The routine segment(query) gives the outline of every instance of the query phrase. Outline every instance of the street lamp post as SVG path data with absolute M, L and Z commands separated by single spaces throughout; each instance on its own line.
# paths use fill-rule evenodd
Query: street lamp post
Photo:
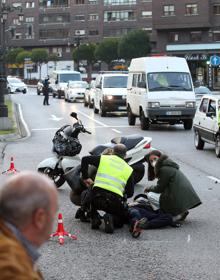
M 18 15 L 20 23 L 23 19 L 22 7 L 13 7 L 6 5 L 6 0 L 0 0 L 0 129 L 5 128 L 8 126 L 6 118 L 8 117 L 8 109 L 6 105 L 5 104 L 5 95 L 7 92 L 7 78 L 6 63 L 5 59 L 6 51 L 6 43 L 5 36 L 6 28 L 5 28 L 9 13 L 15 11 L 13 10 L 18 9 L 21 11 Z

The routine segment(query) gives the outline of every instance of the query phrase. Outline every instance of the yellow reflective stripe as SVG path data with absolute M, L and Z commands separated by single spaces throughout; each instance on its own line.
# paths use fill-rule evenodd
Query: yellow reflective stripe
M 96 180 L 96 183 L 100 184 L 105 186 L 105 185 L 109 186 L 113 188 L 115 188 L 120 191 L 121 194 L 122 190 L 124 190 L 124 189 L 118 186 L 114 185 L 111 184 L 111 183 L 99 180 Z
M 114 177 L 115 176 L 111 176 L 103 173 L 98 172 L 97 175 L 99 177 L 112 180 L 116 182 L 121 184 L 122 187 L 125 187 L 126 183 L 119 179 Z

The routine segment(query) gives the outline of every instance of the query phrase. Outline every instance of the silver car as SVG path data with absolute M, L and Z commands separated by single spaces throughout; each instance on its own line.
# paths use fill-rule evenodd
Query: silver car
M 27 85 L 18 78 L 14 77 L 7 77 L 7 87 L 8 93 L 12 93 L 21 92 L 25 94 L 26 92 L 27 94 Z

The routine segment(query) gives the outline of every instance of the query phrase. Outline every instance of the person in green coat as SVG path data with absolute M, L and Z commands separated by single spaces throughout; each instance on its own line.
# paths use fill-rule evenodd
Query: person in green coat
M 168 156 L 164 154 L 157 150 L 154 150 L 147 155 L 146 160 L 148 163 L 148 179 L 151 180 L 158 179 L 156 186 L 151 186 L 146 188 L 145 192 L 150 192 L 161 193 L 159 201 L 161 210 L 174 216 L 175 216 L 174 220 L 184 220 L 188 214 L 188 210 L 196 207 L 200 205 L 201 201 L 187 177 L 182 173 L 177 163 L 168 158 Z

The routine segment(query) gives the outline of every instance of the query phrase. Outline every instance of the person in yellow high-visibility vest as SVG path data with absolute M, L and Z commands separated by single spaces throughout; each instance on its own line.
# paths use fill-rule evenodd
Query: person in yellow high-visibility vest
M 106 213 L 103 217 L 105 225 L 105 233 L 113 233 L 114 229 L 114 223 L 122 226 L 124 221 L 127 217 L 127 210 L 124 205 L 125 197 L 132 197 L 134 192 L 133 174 L 133 170 L 124 160 L 126 153 L 126 147 L 122 144 L 118 144 L 114 147 L 112 155 L 88 156 L 82 158 L 81 167 L 82 176 L 84 184 L 88 186 L 92 186 L 91 209 L 91 225 L 92 229 L 98 229 L 101 224 L 101 220 L 97 210 L 101 210 Z M 97 173 L 94 181 L 90 178 L 88 178 L 88 169 L 89 165 L 93 165 L 97 167 Z

